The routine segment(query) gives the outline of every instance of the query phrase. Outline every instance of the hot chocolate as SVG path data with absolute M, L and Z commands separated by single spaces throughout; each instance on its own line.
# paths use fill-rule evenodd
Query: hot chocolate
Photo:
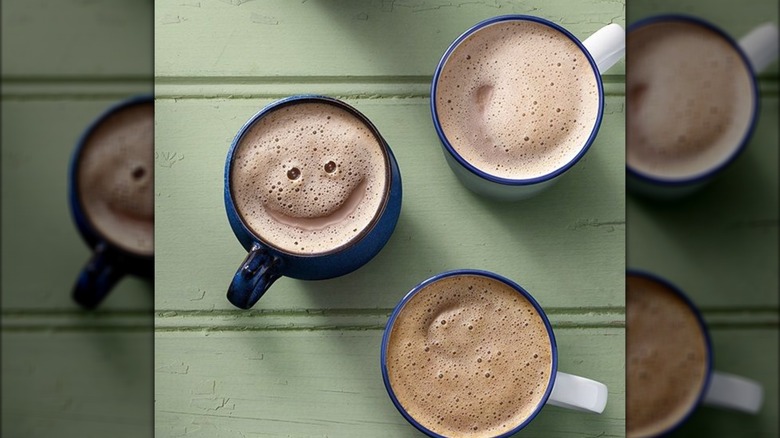
M 755 97 L 752 87 L 752 74 L 736 49 L 725 37 L 704 25 L 688 21 L 665 21 L 643 25 L 629 32 L 627 39 L 627 122 L 627 149 L 626 154 L 628 167 L 641 174 L 672 181 L 700 176 L 728 161 L 737 150 L 748 132 L 753 117 Z
M 154 204 L 153 181 L 154 106 L 150 101 L 126 106 L 109 114 L 87 136 L 80 151 L 76 168 L 77 191 L 79 200 L 87 219 L 101 236 L 124 250 L 137 255 L 149 256 L 153 254 Z
M 448 56 L 436 84 L 435 101 L 436 115 L 448 142 L 463 159 L 478 169 L 493 176 L 511 179 L 531 179 L 549 174 L 571 162 L 583 148 L 596 127 L 600 109 L 599 74 L 592 66 L 583 50 L 565 34 L 550 26 L 531 20 L 511 20 L 497 22 L 481 28 L 463 39 Z
M 238 212 L 248 228 L 266 243 L 283 251 L 295 254 L 321 254 L 336 250 L 359 238 L 382 212 L 388 190 L 389 161 L 385 147 L 380 139 L 364 121 L 340 106 L 321 102 L 300 101 L 278 107 L 257 119 L 241 138 L 235 150 L 230 169 L 231 192 Z
M 551 378 L 553 353 L 549 334 L 543 319 L 531 302 L 508 284 L 487 276 L 461 274 L 444 277 L 426 285 L 404 304 L 393 323 L 387 345 L 385 360 L 389 382 L 396 399 L 415 420 L 430 431 L 447 436 L 483 437 L 501 435 L 519 426 L 535 412 L 542 400 Z
M 697 316 L 687 302 L 678 294 L 661 282 L 640 275 L 628 275 L 627 280 L 626 305 L 627 316 L 626 343 L 626 412 L 628 437 L 652 437 L 668 431 L 682 420 L 695 405 L 703 389 L 708 371 L 709 356 L 705 332 Z

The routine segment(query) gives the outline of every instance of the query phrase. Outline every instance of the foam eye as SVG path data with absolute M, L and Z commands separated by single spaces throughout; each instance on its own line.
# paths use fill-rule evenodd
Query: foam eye
M 138 180 L 142 178 L 145 175 L 146 171 L 143 166 L 137 166 L 132 170 L 132 175 L 133 179 Z
M 295 167 L 292 167 L 287 173 L 287 177 L 291 180 L 296 180 L 300 177 L 301 173 L 299 169 Z
M 337 166 L 335 162 L 331 161 L 329 161 L 329 162 L 325 164 L 324 169 L 327 173 L 332 173 L 336 170 Z

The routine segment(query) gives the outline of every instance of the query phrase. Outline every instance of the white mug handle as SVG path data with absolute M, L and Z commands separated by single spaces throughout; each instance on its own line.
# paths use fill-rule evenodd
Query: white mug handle
M 606 385 L 593 380 L 561 372 L 557 372 L 555 382 L 551 394 L 547 401 L 548 404 L 561 407 L 580 411 L 600 414 L 604 411 L 608 397 L 608 391 Z
M 772 23 L 767 23 L 757 27 L 740 39 L 738 44 L 747 57 L 755 73 L 758 74 L 775 61 L 778 57 L 778 27 Z
M 736 410 L 753 414 L 757 413 L 760 409 L 763 403 L 763 387 L 755 381 L 738 376 L 714 371 L 712 373 L 710 382 L 707 390 L 704 396 L 703 402 L 708 405 Z
M 584 41 L 583 44 L 590 54 L 596 63 L 600 74 L 603 74 L 614 65 L 622 58 L 625 51 L 625 30 L 618 24 L 612 23 L 598 30 Z

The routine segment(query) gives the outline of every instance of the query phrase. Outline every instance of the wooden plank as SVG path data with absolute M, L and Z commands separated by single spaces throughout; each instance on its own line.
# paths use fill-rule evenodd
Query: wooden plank
M 155 337 L 156 436 L 223 437 L 280 436 L 400 437 L 422 436 L 400 416 L 388 398 L 382 382 L 379 361 L 380 330 L 327 331 L 287 331 L 157 333 Z M 603 415 L 589 415 L 552 407 L 546 407 L 524 432 L 524 436 L 624 436 L 623 328 L 602 329 L 556 329 L 561 370 L 594 378 L 608 384 L 610 400 Z
M 493 16 L 516 13 L 540 16 L 561 24 L 582 40 L 609 22 L 624 25 L 624 0 L 591 0 L 579 2 L 575 9 L 567 0 L 538 0 L 519 2 L 496 0 L 457 2 L 442 0 L 376 0 L 368 2 L 338 1 L 323 2 L 278 0 L 255 2 L 239 0 L 217 2 L 166 0 L 155 4 L 155 74 L 158 78 L 177 77 L 182 79 L 210 77 L 274 77 L 281 78 L 317 76 L 349 78 L 358 76 L 385 77 L 431 76 L 440 57 L 452 41 L 473 24 Z M 622 62 L 609 73 L 620 76 L 624 70 Z
M 10 79 L 24 81 L 40 78 L 69 78 L 75 80 L 92 80 L 109 77 L 140 78 L 150 78 L 153 72 L 152 55 L 153 46 L 152 17 L 152 6 L 150 2 L 100 0 L 94 1 L 70 0 L 8 0 L 2 2 L 2 75 L 4 80 Z
M 2 106 L 2 214 L 2 265 L 0 285 L 3 291 L 2 302 L 4 311 L 37 310 L 44 309 L 79 310 L 71 298 L 71 290 L 78 274 L 91 255 L 71 219 L 67 198 L 68 168 L 71 155 L 79 136 L 88 124 L 119 99 L 105 99 L 91 100 L 69 99 L 71 100 L 3 101 Z M 107 311 L 122 309 L 150 310 L 152 305 L 151 283 L 134 278 L 126 278 L 120 282 L 100 308 Z
M 766 95 L 762 100 L 760 118 L 754 135 L 743 154 L 715 181 L 701 192 L 681 202 L 673 203 L 660 203 L 629 197 L 627 203 L 628 237 L 628 266 L 649 270 L 666 277 L 687 292 L 702 307 L 751 307 L 762 306 L 776 308 L 778 304 L 778 205 L 778 189 L 780 182 L 778 176 L 778 97 Z
M 260 300 L 259 309 L 390 308 L 415 284 L 442 270 L 470 267 L 494 270 L 520 282 L 546 307 L 624 306 L 624 121 L 622 96 L 607 97 L 607 111 L 598 139 L 584 159 L 547 192 L 529 200 L 512 204 L 480 199 L 460 185 L 444 161 L 438 140 L 431 126 L 428 99 L 347 99 L 375 123 L 394 151 L 402 173 L 404 191 L 403 208 L 397 228 L 385 249 L 371 262 L 354 273 L 334 280 L 307 282 L 283 278 Z M 226 219 L 223 200 L 223 169 L 230 142 L 243 123 L 270 100 L 217 99 L 201 100 L 158 100 L 156 140 L 156 310 L 232 309 L 225 297 L 227 286 L 246 253 L 233 235 Z
M 2 333 L 2 437 L 134 437 L 151 436 L 153 419 L 152 348 L 151 319 L 147 318 L 146 332 L 132 333 L 102 333 L 98 331 L 85 331 L 74 333 L 26 332 Z

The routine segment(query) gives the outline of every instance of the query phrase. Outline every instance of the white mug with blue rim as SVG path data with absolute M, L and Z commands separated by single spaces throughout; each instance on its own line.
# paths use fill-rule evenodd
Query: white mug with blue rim
M 491 18 L 474 25 L 455 40 L 445 52 L 435 70 L 431 90 L 431 109 L 434 127 L 442 144 L 445 159 L 461 183 L 477 194 L 499 199 L 514 200 L 526 198 L 551 185 L 582 158 L 596 139 L 604 109 L 602 74 L 622 59 L 626 34 L 621 26 L 613 23 L 602 28 L 583 41 L 561 26 L 543 18 L 525 15 L 506 15 Z
M 581 412 L 601 414 L 607 406 L 608 387 L 599 381 L 558 371 L 558 349 L 553 329 L 543 309 L 533 297 L 518 284 L 500 275 L 483 270 L 459 269 L 438 274 L 418 284 L 398 303 L 388 320 L 381 343 L 381 372 L 389 397 L 402 416 L 414 427 L 432 437 L 460 436 L 483 437 L 507 437 L 527 427 L 547 404 Z
M 627 41 L 630 54 L 627 64 L 627 120 L 626 131 L 627 187 L 632 193 L 658 199 L 676 199 L 692 194 L 709 183 L 730 166 L 745 149 L 753 133 L 759 113 L 759 94 L 756 76 L 774 62 L 778 55 L 778 29 L 776 24 L 769 23 L 758 26 L 737 41 L 717 26 L 700 18 L 686 15 L 660 15 L 643 19 L 629 26 Z

